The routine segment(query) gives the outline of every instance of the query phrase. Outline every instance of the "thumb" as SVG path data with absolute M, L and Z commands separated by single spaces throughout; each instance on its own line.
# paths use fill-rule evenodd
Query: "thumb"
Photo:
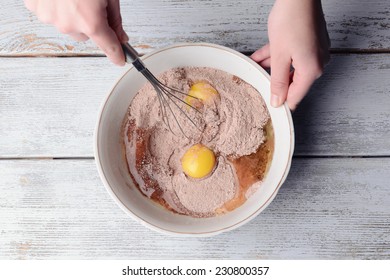
M 101 20 L 98 27 L 96 28 L 98 31 L 93 33 L 87 34 L 91 40 L 95 42 L 105 53 L 110 60 L 114 63 L 121 66 L 125 65 L 125 59 L 120 42 L 117 37 L 115 33 L 109 25 L 107 21 Z
M 127 42 L 129 39 L 126 33 L 123 28 L 122 23 L 122 19 L 120 11 L 120 4 L 119 0 L 110 0 L 108 1 L 107 12 L 107 16 L 110 27 L 113 29 L 117 36 L 119 41 L 122 42 Z
M 296 68 L 293 73 L 292 80 L 292 82 L 289 88 L 288 93 L 287 101 L 288 105 L 291 110 L 295 110 L 297 106 L 307 93 L 310 90 L 311 86 L 318 77 L 319 76 L 315 73 L 307 71 L 306 70 L 302 71 L 301 68 Z
M 283 104 L 287 97 L 290 79 L 290 70 L 291 60 L 288 58 L 280 56 L 271 56 L 271 105 L 274 107 L 278 107 Z

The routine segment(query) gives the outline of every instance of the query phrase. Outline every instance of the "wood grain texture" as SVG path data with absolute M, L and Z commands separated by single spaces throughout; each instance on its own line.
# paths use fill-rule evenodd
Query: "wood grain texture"
M 330 155 L 347 156 L 353 155 L 368 156 L 385 156 L 390 154 L 390 54 L 376 55 L 361 55 L 343 55 L 333 56 L 330 63 L 325 70 L 324 76 L 319 79 L 293 115 L 295 125 L 296 143 L 296 155 L 321 155 L 326 156 Z
M 112 66 L 106 58 L 0 58 L 0 146 L 0 157 L 93 157 L 93 132 L 100 104 L 116 80 L 125 69 Z M 316 83 L 311 92 L 294 114 L 296 134 L 296 155 L 390 155 L 390 93 L 390 55 L 385 54 L 371 55 L 358 55 L 334 55 L 323 77 Z
M 146 1 L 138 0 L 122 0 L 121 6 L 124 27 L 130 36 L 130 41 L 139 51 L 143 53 L 175 43 L 184 42 L 207 42 L 221 44 L 243 52 L 251 52 L 267 42 L 267 19 L 274 0 L 227 0 L 200 1 L 194 0 L 179 1 L 175 0 L 150 0 Z M 3 0 L 0 12 L 0 56 L 36 56 L 48 55 L 55 56 L 90 55 L 103 54 L 91 42 L 77 43 L 66 36 L 60 35 L 54 28 L 41 23 L 25 9 L 21 0 Z M 373 1 L 359 0 L 338 1 L 334 0 L 324 0 L 323 4 L 333 48 L 338 49 L 377 50 L 390 50 L 390 8 L 387 0 L 377 0 Z
M 272 204 L 252 222 L 234 231 L 213 238 L 173 238 L 156 233 L 133 221 L 118 208 L 105 190 L 97 173 L 94 160 L 73 158 L 93 157 L 93 133 L 99 105 L 116 80 L 126 69 L 112 66 L 105 57 L 61 58 L 56 56 L 99 56 L 103 54 L 90 42 L 76 43 L 59 33 L 52 27 L 42 24 L 24 8 L 22 0 L 2 0 L 0 12 L 0 259 L 207 259 L 390 259 L 390 92 L 390 7 L 387 0 L 322 0 L 333 49 L 342 52 L 385 52 L 381 54 L 349 54 L 334 55 L 323 77 L 316 82 L 308 96 L 294 114 L 297 156 L 367 156 L 371 158 L 294 158 L 289 177 Z M 178 42 L 209 42 L 224 45 L 243 52 L 251 52 L 267 42 L 267 16 L 275 0 L 216 0 L 208 1 L 186 0 L 121 0 L 123 20 L 131 42 L 142 54 Z M 25 160 L 12 158 L 45 158 Z M 35 58 L 35 56 L 53 56 L 49 58 Z M 29 58 L 15 56 L 34 56 Z
M 191 238 L 169 237 L 154 232 L 133 221 L 115 205 L 100 181 L 93 160 L 0 160 L 0 259 L 166 259 L 171 258 L 194 259 L 216 258 L 233 259 L 390 259 L 390 190 L 388 186 L 390 179 L 390 159 L 295 159 L 289 176 L 276 198 L 264 212 L 248 224 L 234 231 L 210 238 Z
M 92 156 L 93 133 L 100 104 L 117 79 L 125 69 L 113 66 L 106 58 L 2 58 L 0 64 L 0 114 L 0 141 L 1 157 L 17 157 L 33 155 L 43 157 Z

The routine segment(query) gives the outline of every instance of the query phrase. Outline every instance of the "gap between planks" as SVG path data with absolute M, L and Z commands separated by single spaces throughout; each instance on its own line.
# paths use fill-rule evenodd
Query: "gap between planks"
M 106 57 L 102 54 L 70 53 L 23 53 L 21 54 L 0 54 L 0 58 L 25 58 L 46 57 L 50 58 L 57 57 L 62 58 L 73 57 L 71 58 L 78 57 L 82 58 L 89 57 Z M 332 54 L 385 54 L 390 53 L 390 49 L 387 48 L 383 49 L 344 49 L 331 49 L 330 52 Z M 241 53 L 249 57 L 254 51 L 246 51 Z M 148 53 L 140 53 L 140 57 L 146 54 Z
M 390 158 L 390 155 L 368 155 L 362 156 L 340 155 L 295 155 L 294 154 L 293 159 L 350 159 L 359 158 L 363 159 L 368 158 L 368 159 L 383 158 Z M 77 157 L 71 156 L 73 157 L 0 157 L 0 161 L 26 160 L 95 160 L 95 157 L 91 157 L 89 156 L 85 157 L 83 156 Z

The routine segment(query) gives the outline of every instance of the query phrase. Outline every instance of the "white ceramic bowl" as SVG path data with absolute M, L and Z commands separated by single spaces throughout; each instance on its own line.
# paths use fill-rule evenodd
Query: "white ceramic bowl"
M 286 105 L 276 108 L 270 107 L 270 79 L 268 73 L 249 58 L 231 49 L 217 45 L 200 43 L 196 44 L 190 44 L 176 45 L 152 52 L 141 58 L 153 74 L 159 74 L 171 68 L 187 66 L 208 67 L 219 69 L 237 76 L 251 85 L 259 91 L 266 103 L 272 119 L 275 138 L 275 147 L 272 163 L 260 189 L 241 206 L 231 212 L 220 216 L 208 218 L 194 218 L 172 213 L 144 196 L 134 185 L 128 173 L 121 143 L 121 125 L 130 103 L 137 92 L 147 81 L 133 66 L 118 80 L 102 105 L 99 115 L 95 133 L 95 158 L 100 176 L 110 195 L 122 209 L 134 219 L 148 227 L 157 231 L 175 235 L 198 236 L 208 236 L 218 234 L 238 227 L 248 222 L 265 209 L 274 198 L 289 172 L 294 146 L 294 135 L 292 119 L 289 109 Z

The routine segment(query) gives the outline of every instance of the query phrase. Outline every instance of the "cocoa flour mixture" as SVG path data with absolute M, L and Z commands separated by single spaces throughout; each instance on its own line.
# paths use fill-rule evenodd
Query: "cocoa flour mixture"
M 148 83 L 134 97 L 124 121 L 124 141 L 127 161 L 130 173 L 141 191 L 147 196 L 159 202 L 168 208 L 179 213 L 196 217 L 207 217 L 216 215 L 225 204 L 234 199 L 237 195 L 240 184 L 232 161 L 255 153 L 266 139 L 264 127 L 269 122 L 269 114 L 265 104 L 259 93 L 251 86 L 240 79 L 221 70 L 206 68 L 187 67 L 172 69 L 163 73 L 158 78 L 167 85 L 187 93 L 192 84 L 201 81 L 205 81 L 214 87 L 219 93 L 219 98 L 214 100 L 212 104 L 204 107 L 201 116 L 187 109 L 189 115 L 198 125 L 200 131 L 193 126 L 189 121 L 178 115 L 180 123 L 189 139 L 183 136 L 177 127 L 173 127 L 175 134 L 170 131 L 162 120 L 161 110 L 158 98 L 152 86 Z M 201 143 L 214 151 L 217 163 L 215 169 L 208 177 L 201 179 L 193 179 L 186 176 L 183 172 L 180 159 L 188 148 L 196 143 Z

